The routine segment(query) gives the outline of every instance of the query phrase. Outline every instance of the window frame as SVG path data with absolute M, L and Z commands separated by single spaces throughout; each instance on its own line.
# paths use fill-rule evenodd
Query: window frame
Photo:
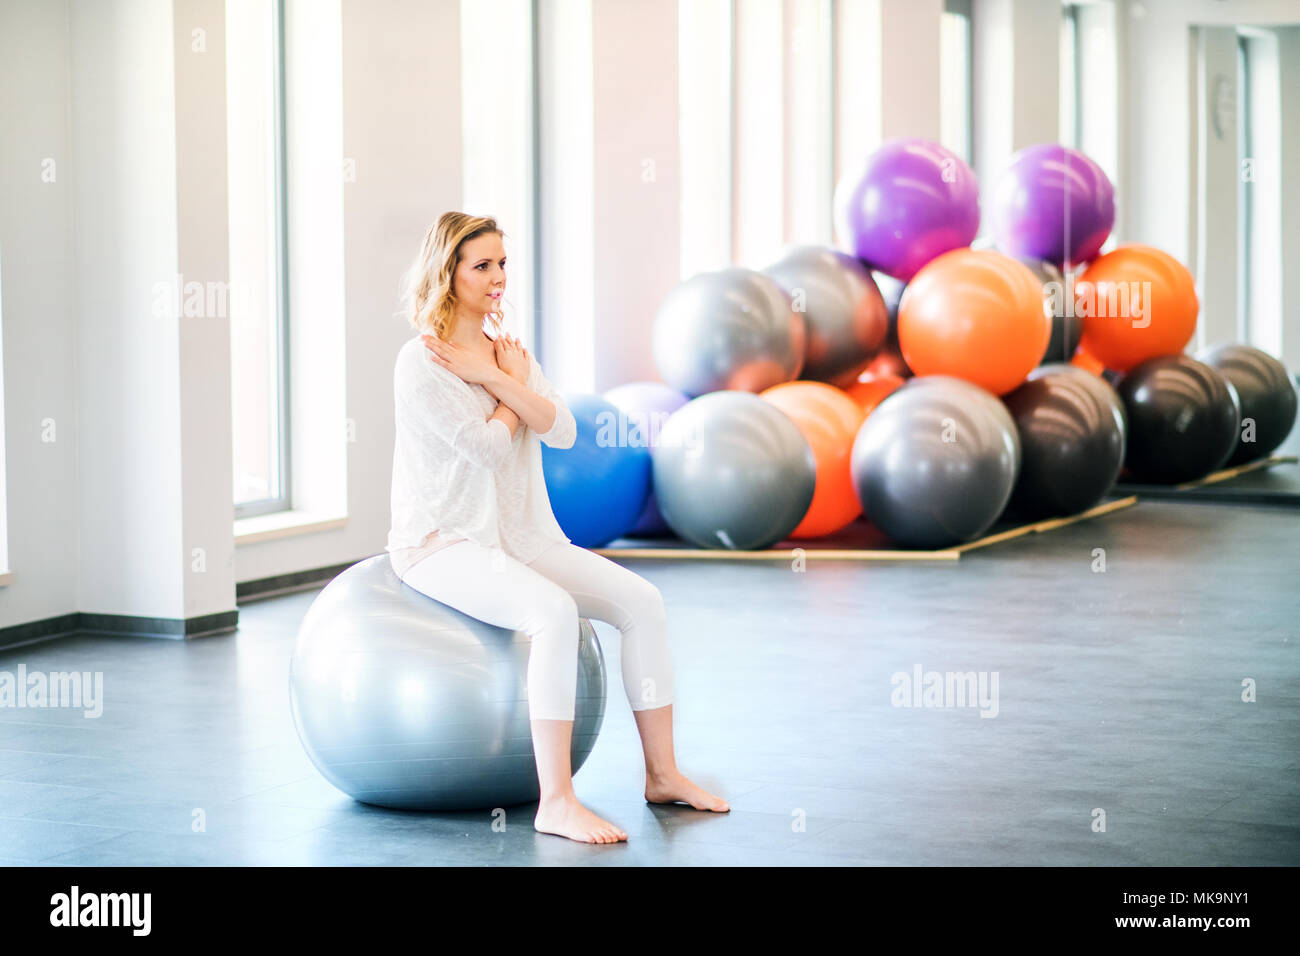
M 276 414 L 277 434 L 275 473 L 275 493 L 267 497 L 233 504 L 235 520 L 292 510 L 292 465 L 290 431 L 290 355 L 287 152 L 285 41 L 285 0 L 270 0 L 273 31 L 272 108 L 274 195 L 272 217 L 275 229 L 274 252 L 277 360 Z

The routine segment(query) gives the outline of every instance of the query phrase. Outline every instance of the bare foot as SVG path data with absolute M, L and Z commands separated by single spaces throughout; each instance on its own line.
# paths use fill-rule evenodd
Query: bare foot
M 591 812 L 578 801 L 575 795 L 568 795 L 564 797 L 540 802 L 534 825 L 537 831 L 561 836 L 583 843 L 610 843 L 626 841 L 628 837 L 622 829 Z
M 654 777 L 647 775 L 645 798 L 648 802 L 668 804 L 683 802 L 690 805 L 696 809 L 717 812 L 730 812 L 729 804 L 721 798 L 702 789 L 676 770 L 666 775 Z

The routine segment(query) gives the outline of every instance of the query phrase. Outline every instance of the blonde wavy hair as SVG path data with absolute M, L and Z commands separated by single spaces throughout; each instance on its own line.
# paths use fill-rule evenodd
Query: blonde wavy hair
M 453 330 L 457 300 L 454 291 L 454 276 L 462 258 L 462 249 L 465 242 L 489 233 L 505 236 L 494 218 L 470 215 L 459 212 L 445 212 L 431 225 L 424 236 L 419 253 L 403 279 L 402 297 L 406 317 L 412 328 L 446 340 Z M 498 323 L 504 318 L 498 313 L 495 318 Z

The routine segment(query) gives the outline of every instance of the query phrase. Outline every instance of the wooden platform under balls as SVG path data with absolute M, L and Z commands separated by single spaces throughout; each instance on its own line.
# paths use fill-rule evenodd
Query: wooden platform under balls
M 841 531 L 823 538 L 805 541 L 787 540 L 765 550 L 753 551 L 699 548 L 687 546 L 677 537 L 651 539 L 620 538 L 609 547 L 593 549 L 597 553 L 613 559 L 711 560 L 792 560 L 798 551 L 805 560 L 902 561 L 957 561 L 967 552 L 1032 534 L 1047 532 L 1058 528 L 1107 515 L 1137 505 L 1138 497 L 1130 496 L 1106 502 L 1074 515 L 1012 526 L 999 523 L 991 533 L 973 541 L 938 550 L 918 550 L 899 548 L 867 521 L 859 519 Z
M 1296 464 L 1299 459 L 1293 455 L 1273 455 L 1255 461 L 1217 471 L 1197 480 L 1173 485 L 1163 485 L 1150 483 L 1122 482 L 1113 486 L 1110 494 L 1165 500 L 1184 500 L 1205 503 L 1265 504 L 1300 508 L 1300 476 L 1291 469 L 1263 474 L 1279 466 Z

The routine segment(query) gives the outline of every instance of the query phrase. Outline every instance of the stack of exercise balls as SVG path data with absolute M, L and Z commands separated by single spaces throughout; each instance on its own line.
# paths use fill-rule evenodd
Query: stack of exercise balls
M 1041 360 L 1050 334 L 1041 284 L 1029 268 L 998 251 L 969 249 L 980 224 L 978 193 L 973 173 L 961 159 L 937 144 L 902 139 L 885 145 L 837 188 L 837 224 L 842 242 L 889 279 L 895 299 L 898 359 L 879 369 L 884 380 L 867 386 L 883 396 L 858 431 L 851 454 L 851 476 L 866 517 L 902 547 L 938 548 L 979 537 L 997 520 L 1009 500 L 1020 466 L 1020 440 L 1013 420 L 997 396 L 1017 386 Z
M 1118 479 L 1172 482 L 1192 480 L 1228 463 L 1261 458 L 1284 440 L 1296 418 L 1295 391 L 1282 363 L 1258 350 L 1232 344 L 1192 358 L 1183 353 L 1195 333 L 1199 304 L 1189 270 L 1160 249 L 1132 243 L 1101 253 L 1115 222 L 1115 192 L 1101 167 L 1077 150 L 1049 143 L 1018 152 L 988 195 L 990 235 L 972 247 L 980 225 L 980 196 L 974 174 L 963 160 L 937 143 L 905 138 L 885 143 L 837 185 L 833 214 L 839 247 L 796 245 L 763 269 L 732 267 L 693 276 L 668 293 L 655 314 L 650 341 L 662 382 L 635 382 L 578 405 L 582 464 L 561 476 L 552 463 L 570 452 L 543 453 L 557 519 L 575 542 L 594 546 L 616 537 L 672 534 L 705 548 L 758 550 L 782 541 L 823 538 L 864 517 L 903 548 L 944 548 L 979 538 L 1002 517 L 1027 520 L 1080 513 L 1098 503 Z M 595 418 L 615 410 L 632 448 L 604 449 L 596 439 Z M 616 494 L 603 488 L 606 480 L 624 484 Z M 607 516 L 597 521 L 582 514 L 596 508 Z

